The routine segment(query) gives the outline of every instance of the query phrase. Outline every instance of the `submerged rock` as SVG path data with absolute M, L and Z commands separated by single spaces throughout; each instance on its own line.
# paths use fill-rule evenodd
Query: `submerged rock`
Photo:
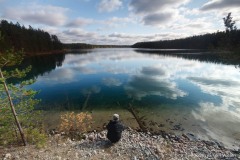
M 191 141 L 196 141 L 197 139 L 197 138 L 194 134 L 190 133 L 186 133 L 188 134 L 183 134 L 181 135 Z

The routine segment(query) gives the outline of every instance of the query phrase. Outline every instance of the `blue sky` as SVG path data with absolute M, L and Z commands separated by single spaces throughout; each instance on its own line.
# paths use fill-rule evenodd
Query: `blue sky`
M 52 34 L 56 34 L 63 43 L 80 43 L 103 44 L 133 44 L 140 41 L 149 41 L 173 39 L 202 34 L 225 30 L 222 18 L 231 12 L 238 28 L 240 25 L 240 0 L 0 0 L 0 19 L 4 19 L 15 22 L 18 22 L 26 27 L 30 25 L 35 28 L 40 28 Z

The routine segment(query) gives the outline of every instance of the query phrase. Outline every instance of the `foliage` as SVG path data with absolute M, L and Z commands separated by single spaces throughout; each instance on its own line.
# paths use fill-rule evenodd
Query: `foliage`
M 29 54 L 32 54 L 36 52 L 45 52 L 55 50 L 61 50 L 62 48 L 62 44 L 56 35 L 50 35 L 49 33 L 39 29 L 33 29 L 30 25 L 27 29 L 25 26 L 22 26 L 18 23 L 14 24 L 5 20 L 1 20 L 0 23 L 0 31 L 4 39 L 4 41 L 0 42 L 0 47 L 1 45 L 0 52 L 4 51 L 12 47 L 17 50 L 22 50 L 20 49 L 24 48 L 25 52 Z
M 28 128 L 25 130 L 26 136 L 26 138 L 29 143 L 34 144 L 35 144 L 37 148 L 41 148 L 45 146 L 47 139 L 47 135 L 42 131 L 38 128 Z
M 226 32 L 233 31 L 233 30 L 237 30 L 237 27 L 235 25 L 235 21 L 233 21 L 231 15 L 231 11 L 230 14 L 229 12 L 227 16 L 223 18 L 224 24 L 226 28 Z
M 219 32 L 208 34 L 201 35 L 184 38 L 180 39 L 170 40 L 157 41 L 151 42 L 139 42 L 133 45 L 132 47 L 135 48 L 149 48 L 168 49 L 212 49 L 219 48 L 234 49 L 230 47 L 229 48 L 229 43 L 232 45 L 236 46 L 240 45 L 240 30 L 236 30 L 232 35 L 234 36 L 234 40 L 233 40 L 230 42 L 225 42 L 227 41 L 226 36 L 228 35 L 224 32 Z
M 89 129 L 91 128 L 92 118 L 91 114 L 90 114 L 86 112 L 77 113 L 71 112 L 69 113 L 68 113 L 61 115 L 60 131 L 64 132 L 68 135 L 73 136 L 76 138 L 76 135 L 80 135 L 85 132 Z
M 63 44 L 65 49 L 73 49 L 71 50 L 86 49 L 101 48 L 124 48 L 129 47 L 131 46 L 123 45 L 97 45 L 82 43 L 65 43 L 67 44 Z
M 8 89 L 8 93 L 10 94 L 11 101 L 13 102 L 14 108 L 16 112 L 18 120 L 20 121 L 21 127 L 23 131 L 28 137 L 28 143 L 36 144 L 40 142 L 40 146 L 44 144 L 44 139 L 43 134 L 39 131 L 38 127 L 41 126 L 40 116 L 39 112 L 34 110 L 34 106 L 40 101 L 34 98 L 37 93 L 38 92 L 27 88 L 27 86 L 35 82 L 34 80 L 23 81 L 19 83 L 14 85 L 10 83 L 7 83 L 7 80 L 11 78 L 21 78 L 25 76 L 31 69 L 31 67 L 28 67 L 25 69 L 20 70 L 20 69 L 14 67 L 14 65 L 21 63 L 23 56 L 23 51 L 15 52 L 13 48 L 4 52 L 4 54 L 0 52 L 0 70 L 4 77 L 0 79 L 0 145 L 5 145 L 14 143 L 20 141 L 19 131 L 17 128 L 13 114 L 10 105 L 10 101 L 5 88 L 4 89 L 4 84 L 6 84 Z M 8 67 L 12 67 L 12 70 L 7 69 Z

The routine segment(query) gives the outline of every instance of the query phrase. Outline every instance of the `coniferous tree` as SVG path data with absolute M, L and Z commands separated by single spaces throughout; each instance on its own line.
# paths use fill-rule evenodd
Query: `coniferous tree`
M 34 106 L 40 101 L 36 99 L 35 100 L 34 96 L 37 92 L 33 90 L 25 88 L 25 86 L 34 83 L 34 80 L 23 81 L 18 83 L 19 84 L 14 84 L 8 83 L 8 79 L 13 78 L 20 78 L 25 77 L 28 72 L 30 71 L 31 67 L 28 67 L 22 70 L 16 68 L 8 69 L 6 68 L 10 66 L 14 66 L 20 64 L 23 59 L 23 51 L 17 52 L 13 48 L 4 51 L 4 52 L 0 51 L 0 145 L 6 144 L 12 142 L 14 137 L 16 137 L 15 141 L 19 139 L 18 134 L 19 133 L 22 141 L 24 145 L 27 145 L 27 141 L 30 141 L 32 143 L 45 143 L 45 135 L 40 133 L 36 126 L 40 123 L 37 118 L 38 111 L 34 111 Z M 0 31 L 0 41 L 2 40 Z
M 2 20 L 0 24 L 0 30 L 4 38 L 4 42 L 1 42 L 0 52 L 1 51 L 3 51 L 9 48 L 14 47 L 14 49 L 19 50 L 24 49 L 24 50 L 27 54 L 31 54 L 45 52 L 61 50 L 63 49 L 63 47 L 61 42 L 56 35 L 50 35 L 49 33 L 39 29 L 34 29 L 30 24 L 28 28 L 24 27 L 26 26 L 21 26 L 18 22 L 14 24 L 5 20 Z
M 229 13 L 227 13 L 229 14 L 225 17 L 223 19 L 226 30 L 226 32 L 233 31 L 233 30 L 237 30 L 237 27 L 235 25 L 235 21 L 232 20 L 231 12 Z

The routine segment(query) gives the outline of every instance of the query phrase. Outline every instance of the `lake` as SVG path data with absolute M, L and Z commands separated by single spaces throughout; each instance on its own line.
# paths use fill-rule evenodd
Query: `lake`
M 162 130 L 175 133 L 175 134 L 192 133 L 200 138 L 220 141 L 229 147 L 239 146 L 240 140 L 240 69 L 230 64 L 221 64 L 215 55 L 208 56 L 206 52 L 187 50 L 145 50 L 126 48 L 111 48 L 109 49 L 101 49 L 83 50 L 76 53 L 70 53 L 62 55 L 46 55 L 33 57 L 26 59 L 23 66 L 31 64 L 34 68 L 27 78 L 37 77 L 37 81 L 30 87 L 36 90 L 41 90 L 38 96 L 42 101 L 39 107 L 52 113 L 59 111 L 75 111 L 86 110 L 94 113 L 98 123 L 106 123 L 111 118 L 111 114 L 116 112 L 120 114 L 120 118 L 129 126 L 134 125 L 134 118 L 126 111 L 126 107 L 130 104 L 135 108 L 139 116 L 144 116 L 144 120 L 150 131 L 156 132 Z

